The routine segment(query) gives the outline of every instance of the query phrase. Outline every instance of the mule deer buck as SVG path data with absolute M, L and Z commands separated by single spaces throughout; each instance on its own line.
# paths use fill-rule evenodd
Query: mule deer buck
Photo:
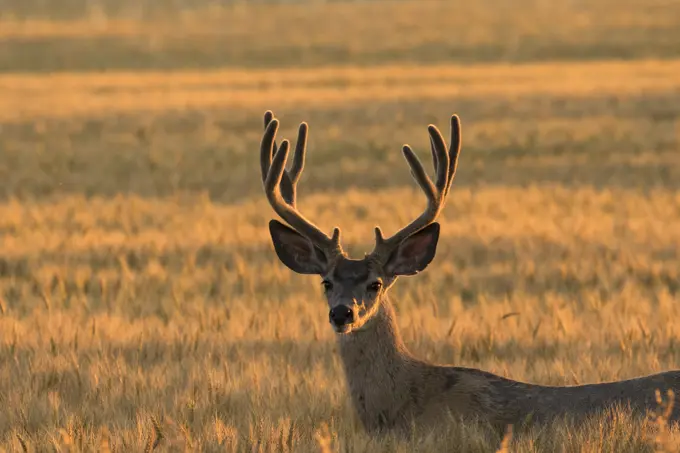
M 265 130 L 261 144 L 261 169 L 265 193 L 273 209 L 290 227 L 271 219 L 269 226 L 274 247 L 280 261 L 296 273 L 320 275 L 329 307 L 329 321 L 335 331 L 353 405 L 365 429 L 371 434 L 387 430 L 408 431 L 413 423 L 430 423 L 448 413 L 459 419 L 482 421 L 501 430 L 508 424 L 520 424 L 530 418 L 532 422 L 545 423 L 562 416 L 583 421 L 587 416 L 616 406 L 630 407 L 635 415 L 657 407 L 655 392 L 670 389 L 680 395 L 680 371 L 673 371 L 622 381 L 573 386 L 545 386 L 519 382 L 476 369 L 428 363 L 413 356 L 402 341 L 388 292 L 399 276 L 414 275 L 424 270 L 434 258 L 440 230 L 436 220 L 443 207 L 455 175 L 461 142 L 460 122 L 457 116 L 451 117 L 451 136 L 449 149 L 437 128 L 431 124 L 428 128 L 436 176 L 433 183 L 409 145 L 403 146 L 403 154 L 417 183 L 427 196 L 427 206 L 420 216 L 388 239 L 384 236 L 379 227 L 375 227 L 375 249 L 362 259 L 350 259 L 343 250 L 339 228 L 329 237 L 299 212 L 296 206 L 296 185 L 303 170 L 308 129 L 304 122 L 300 127 L 291 170 L 285 169 L 290 143 L 285 139 L 277 149 L 275 139 L 279 123 L 268 110 L 265 115 Z

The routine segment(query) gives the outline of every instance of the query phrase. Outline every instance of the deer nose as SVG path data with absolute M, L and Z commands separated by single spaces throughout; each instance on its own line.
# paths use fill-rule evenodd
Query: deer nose
M 353 323 L 353 312 L 350 308 L 345 305 L 339 305 L 331 309 L 329 315 L 330 321 L 337 326 L 341 326 Z

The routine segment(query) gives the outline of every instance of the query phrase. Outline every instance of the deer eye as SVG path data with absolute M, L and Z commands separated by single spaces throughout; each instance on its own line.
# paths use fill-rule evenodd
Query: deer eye
M 329 281 L 328 280 L 324 280 L 323 282 L 322 280 L 322 285 L 325 291 L 328 291 L 332 289 L 333 288 L 333 284 Z
M 382 284 L 380 281 L 376 281 L 371 283 L 368 285 L 368 290 L 371 291 L 377 292 L 378 291 L 382 288 Z

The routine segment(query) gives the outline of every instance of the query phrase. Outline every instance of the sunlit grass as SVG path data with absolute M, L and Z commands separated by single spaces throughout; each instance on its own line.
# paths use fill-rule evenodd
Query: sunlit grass
M 348 249 L 356 258 L 371 249 L 375 224 L 389 234 L 419 213 L 423 204 L 399 151 L 408 142 L 424 159 L 429 155 L 426 126 L 433 122 L 445 131 L 450 113 L 462 115 L 464 148 L 457 177 L 444 213 L 437 257 L 425 273 L 399 281 L 392 294 L 408 348 L 424 359 L 487 370 L 514 379 L 545 384 L 566 385 L 628 378 L 680 367 L 680 62 L 677 58 L 678 1 L 548 3 L 529 0 L 518 2 L 318 2 L 313 5 L 248 6 L 178 9 L 166 3 L 103 1 L 90 10 L 77 1 L 38 4 L 11 0 L 0 21 L 0 265 L 0 451 L 324 451 L 361 452 L 462 451 L 652 452 L 677 450 L 678 429 L 668 429 L 663 406 L 645 422 L 620 409 L 578 428 L 563 422 L 530 431 L 515 429 L 505 439 L 452 419 L 430 431 L 418 428 L 410 439 L 368 437 L 352 411 L 318 279 L 295 275 L 276 260 L 266 226 L 274 215 L 263 196 L 257 159 L 264 109 L 273 109 L 282 121 L 281 136 L 293 138 L 299 120 L 310 122 L 309 153 L 299 195 L 299 207 L 326 231 L 340 225 Z
M 8 121 L 39 117 L 54 118 L 86 115 L 96 117 L 141 111 L 160 112 L 171 110 L 225 108 L 260 112 L 269 107 L 278 109 L 305 108 L 335 108 L 366 103 L 382 103 L 398 101 L 425 101 L 447 99 L 514 99 L 522 97 L 623 97 L 639 95 L 659 95 L 680 92 L 680 60 L 623 62 L 603 61 L 584 63 L 541 63 L 516 66 L 504 64 L 484 64 L 463 66 L 445 65 L 392 65 L 364 68 L 351 66 L 306 69 L 244 70 L 199 71 L 167 73 L 162 72 L 99 74 L 74 73 L 47 75 L 16 74 L 0 76 L 0 95 L 4 98 L 0 119 Z
M 593 2 L 547 2 L 541 0 L 454 2 L 444 0 L 303 2 L 226 2 L 218 4 L 204 0 L 181 3 L 170 1 L 141 2 L 132 0 L 64 1 L 59 3 L 18 0 L 5 0 L 0 21 L 0 70 L 5 72 L 131 69 L 163 69 L 237 67 L 287 67 L 350 64 L 368 65 L 400 62 L 449 62 L 464 63 L 500 61 L 519 62 L 554 60 L 673 58 L 679 57 L 680 3 L 676 0 L 628 0 L 625 5 L 613 0 L 600 0 Z
M 266 224 L 271 215 L 263 200 L 224 206 L 201 198 L 155 200 L 123 195 L 114 199 L 66 197 L 53 201 L 7 202 L 0 207 L 3 240 L 0 350 L 4 411 L 0 429 L 8 445 L 18 442 L 17 433 L 29 445 L 59 443 L 61 428 L 88 445 L 99 443 L 105 426 L 114 448 L 141 448 L 155 438 L 155 422 L 163 433 L 160 445 L 180 444 L 210 450 L 226 444 L 245 450 L 258 443 L 278 451 L 283 444 L 298 452 L 316 450 L 315 431 L 327 423 L 336 447 L 353 451 L 423 451 L 463 442 L 463 451 L 490 451 L 498 442 L 452 421 L 450 427 L 403 446 L 397 439 L 376 444 L 363 434 L 347 401 L 342 373 L 316 279 L 295 276 L 278 263 L 268 243 Z M 517 379 L 561 385 L 627 378 L 678 366 L 677 250 L 680 243 L 680 198 L 662 190 L 643 195 L 627 190 L 562 189 L 457 188 L 442 220 L 444 227 L 438 258 L 425 275 L 401 281 L 394 292 L 407 344 L 420 356 L 435 361 L 478 367 Z M 325 228 L 340 224 L 355 254 L 369 247 L 371 227 L 378 222 L 389 231 L 417 212 L 421 195 L 412 190 L 388 189 L 376 193 L 356 192 L 303 197 L 300 206 Z M 565 444 L 568 451 L 641 451 L 651 438 L 650 428 L 635 428 L 625 414 L 583 433 L 562 428 L 516 436 L 520 451 Z M 365 215 L 356 216 L 367 203 L 380 207 Z

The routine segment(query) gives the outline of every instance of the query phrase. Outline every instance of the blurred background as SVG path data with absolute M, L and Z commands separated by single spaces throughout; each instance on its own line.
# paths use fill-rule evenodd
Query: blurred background
M 306 174 L 310 190 L 407 184 L 407 172 L 393 172 L 400 163 L 399 148 L 402 143 L 425 144 L 425 127 L 430 121 L 445 127 L 452 112 L 462 115 L 466 134 L 465 171 L 459 176 L 461 184 L 530 184 L 674 186 L 679 169 L 671 163 L 677 149 L 678 70 L 680 3 L 667 0 L 616 2 L 610 0 L 550 2 L 540 0 L 460 2 L 432 1 L 259 1 L 19 1 L 4 0 L 1 8 L 0 58 L 3 135 L 2 170 L 4 195 L 40 196 L 66 192 L 108 196 L 120 192 L 164 196 L 177 190 L 208 191 L 212 197 L 228 201 L 235 185 L 239 196 L 258 195 L 253 146 L 259 139 L 258 121 L 265 108 L 275 109 L 289 135 L 303 119 L 312 126 L 310 165 L 347 166 L 345 171 L 323 175 L 324 187 L 316 187 L 323 169 Z M 227 182 L 225 168 L 241 168 Z
M 429 161 L 427 124 L 437 124 L 447 138 L 450 114 L 462 116 L 464 152 L 445 213 L 437 259 L 424 275 L 401 281 L 394 291 L 408 345 L 421 357 L 479 367 L 518 379 L 561 384 L 628 377 L 678 365 L 675 337 L 680 293 L 680 1 L 675 0 L 275 1 L 1 0 L 0 5 L 0 391 L 0 446 L 45 448 L 62 438 L 97 445 L 109 436 L 113 446 L 143 445 L 171 432 L 204 450 L 225 444 L 278 446 L 279 431 L 293 433 L 283 445 L 314 449 L 313 431 L 323 422 L 357 452 L 365 440 L 354 424 L 317 280 L 294 275 L 276 260 L 265 225 L 274 215 L 263 196 L 258 168 L 263 111 L 271 108 L 283 123 L 278 136 L 294 139 L 299 121 L 310 123 L 309 153 L 299 192 L 300 209 L 328 232 L 337 224 L 356 258 L 372 247 L 372 228 L 379 223 L 388 235 L 421 212 L 424 202 L 399 152 L 405 142 Z

